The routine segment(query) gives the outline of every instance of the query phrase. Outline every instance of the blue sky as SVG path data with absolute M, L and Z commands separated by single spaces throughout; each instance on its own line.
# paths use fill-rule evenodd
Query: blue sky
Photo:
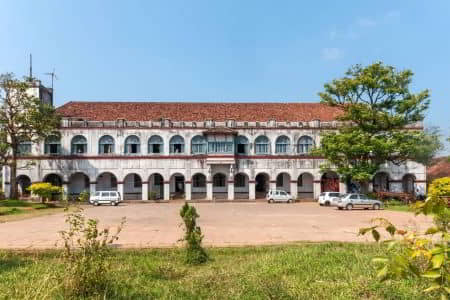
M 322 90 L 324 83 L 342 75 L 349 66 L 356 63 L 367 64 L 380 60 L 401 69 L 408 68 L 415 72 L 412 89 L 418 91 L 427 88 L 432 91 L 432 104 L 426 119 L 427 126 L 439 126 L 445 135 L 450 136 L 450 33 L 450 1 L 205 1 L 40 1 L 0 0 L 0 73 L 13 72 L 20 77 L 28 73 L 28 54 L 32 52 L 34 75 L 40 77 L 47 85 L 51 81 L 42 74 L 55 68 L 59 79 L 55 84 L 56 105 L 60 105 L 70 100 L 91 100 L 230 101 L 319 101 L 317 93 Z

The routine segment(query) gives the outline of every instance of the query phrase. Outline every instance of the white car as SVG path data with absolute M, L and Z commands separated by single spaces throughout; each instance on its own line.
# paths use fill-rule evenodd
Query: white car
M 97 206 L 101 204 L 107 204 L 116 206 L 122 201 L 121 198 L 120 193 L 116 191 L 98 191 L 96 192 L 90 196 L 89 202 L 94 205 Z
M 323 192 L 325 193 L 321 193 L 319 196 L 318 202 L 320 206 L 327 206 L 334 205 L 337 203 L 333 203 L 334 200 L 335 202 L 337 197 L 338 198 L 342 195 L 338 192 Z
M 269 190 L 269 191 L 266 196 L 266 198 L 269 203 L 278 202 L 284 202 L 291 203 L 293 202 L 293 198 L 290 194 L 283 190 Z

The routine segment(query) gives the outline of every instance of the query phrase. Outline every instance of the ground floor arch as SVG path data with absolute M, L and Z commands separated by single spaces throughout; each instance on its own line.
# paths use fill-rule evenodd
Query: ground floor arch
M 201 173 L 197 173 L 192 176 L 192 196 L 191 196 L 193 200 L 204 199 L 206 199 L 207 195 L 207 180 L 205 175 Z
M 69 179 L 68 192 L 69 196 L 73 197 L 77 197 L 81 193 L 85 191 L 89 192 L 90 188 L 90 182 L 89 177 L 85 174 L 81 172 L 79 172 L 72 174 Z
M 227 176 L 223 173 L 215 173 L 212 178 L 213 196 L 216 199 L 226 199 L 228 194 L 228 185 Z
M 100 174 L 97 178 L 96 191 L 117 191 L 117 177 L 113 174 L 109 172 L 105 172 Z
M 290 193 L 290 185 L 291 177 L 288 173 L 284 172 L 279 174 L 278 174 L 276 178 L 276 187 L 277 189 L 286 191 L 286 192 Z
M 16 182 L 17 186 L 17 190 L 20 196 L 23 197 L 27 197 L 31 195 L 30 191 L 28 191 L 28 189 L 31 185 L 31 179 L 27 176 L 25 175 L 21 175 L 17 177 Z
M 150 175 L 148 183 L 149 183 L 148 195 L 148 199 L 151 200 L 156 200 L 163 199 L 164 197 L 164 179 L 162 175 L 158 173 L 153 173 L 155 174 Z
M 407 174 L 403 176 L 402 180 L 402 184 L 403 192 L 413 194 L 414 192 L 414 187 L 416 178 L 415 177 L 413 174 Z
M 179 173 L 174 173 L 170 178 L 170 198 L 173 199 L 180 199 L 184 198 L 185 194 L 185 178 L 183 174 Z
M 270 176 L 266 173 L 260 173 L 256 175 L 255 180 L 255 190 L 256 198 L 264 198 L 269 189 L 270 183 Z
M 234 199 L 249 199 L 249 178 L 247 174 L 243 173 L 239 173 L 234 176 Z
M 337 173 L 333 171 L 329 171 L 324 173 L 321 177 L 321 193 L 326 192 L 339 192 L 339 177 Z
M 62 187 L 63 183 L 63 180 L 61 176 L 57 174 L 52 173 L 45 176 L 44 181 L 45 182 L 52 184 L 54 186 Z M 51 200 L 57 200 L 61 199 L 61 193 L 57 192 L 59 193 L 54 193 L 51 198 Z
M 297 181 L 297 189 L 298 195 L 296 196 L 300 199 L 314 199 L 314 177 L 312 174 L 308 173 L 303 173 L 298 176 Z
M 376 192 L 385 192 L 390 191 L 390 182 L 389 184 L 390 179 L 389 174 L 385 172 L 379 172 L 375 174 L 372 181 L 373 191 Z
M 123 199 L 126 200 L 141 200 L 142 198 L 142 179 L 138 174 L 134 173 L 129 173 L 131 174 L 126 175 L 124 179 L 123 186 L 123 194 L 124 192 Z

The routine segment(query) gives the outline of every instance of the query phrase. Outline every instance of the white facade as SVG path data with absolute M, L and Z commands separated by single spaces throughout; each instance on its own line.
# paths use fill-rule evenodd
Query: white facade
M 24 166 L 30 159 L 35 162 L 30 168 L 18 168 L 19 190 L 23 191 L 25 186 L 31 182 L 51 181 L 62 186 L 69 195 L 75 195 L 84 190 L 118 190 L 127 200 L 168 200 L 179 198 L 190 200 L 230 200 L 263 198 L 268 188 L 279 188 L 288 191 L 297 199 L 317 199 L 320 193 L 331 188 L 346 193 L 346 185 L 335 180 L 336 174 L 322 175 L 319 167 L 325 160 L 308 155 L 310 147 L 304 141 L 312 141 L 313 146 L 320 145 L 320 130 L 336 130 L 338 123 L 317 121 L 305 122 L 215 122 L 211 121 L 191 122 L 172 122 L 168 120 L 157 122 L 127 122 L 123 120 L 104 122 L 73 121 L 66 119 L 62 122 L 60 146 L 50 146 L 44 142 L 32 146 L 32 152 L 22 158 L 18 164 Z M 392 191 L 401 191 L 409 184 L 405 178 L 413 178 L 413 184 L 425 185 L 426 175 L 425 166 L 412 162 L 401 166 L 385 165 L 380 169 L 387 179 L 376 180 L 374 189 L 385 185 Z M 3 168 L 4 190 L 8 195 L 10 181 L 8 169 Z M 115 143 L 112 147 L 99 144 L 105 136 L 110 136 Z M 163 141 L 158 153 L 154 153 L 153 145 L 148 141 L 155 136 L 151 141 Z M 192 139 L 197 136 L 204 137 L 204 148 Z M 184 142 L 183 146 L 171 145 L 170 141 L 179 140 L 180 136 Z M 248 140 L 247 146 L 239 146 L 241 140 Z

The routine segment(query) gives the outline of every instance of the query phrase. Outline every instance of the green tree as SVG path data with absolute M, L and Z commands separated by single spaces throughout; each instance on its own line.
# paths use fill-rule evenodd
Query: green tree
M 34 183 L 29 187 L 28 188 L 29 191 L 34 194 L 39 196 L 42 202 L 44 202 L 49 199 L 51 199 L 53 194 L 61 194 L 63 191 L 62 187 L 54 186 L 50 183 L 44 182 L 41 183 Z
M 412 93 L 409 89 L 413 74 L 410 70 L 398 71 L 393 67 L 378 62 L 366 67 L 359 65 L 351 67 L 342 78 L 334 80 L 324 85 L 324 92 L 319 93 L 321 102 L 340 109 L 341 113 L 338 118 L 342 124 L 337 132 L 324 132 L 321 137 L 321 147 L 314 152 L 319 155 L 324 156 L 330 164 L 322 167 L 326 169 L 335 166 L 345 182 L 352 180 L 365 186 L 383 163 L 388 162 L 398 165 L 408 160 L 413 160 L 427 165 L 436 152 L 440 150 L 442 146 L 436 131 L 429 132 L 413 126 L 424 119 L 424 114 L 428 108 L 430 101 L 429 91 L 425 90 L 418 93 Z
M 10 166 L 11 198 L 17 198 L 17 187 L 16 183 L 17 165 L 18 156 L 21 143 L 26 142 L 36 143 L 55 133 L 60 124 L 60 119 L 52 106 L 43 103 L 37 98 L 28 93 L 31 83 L 28 81 L 22 81 L 15 78 L 13 74 L 8 73 L 0 75 L 0 165 Z

